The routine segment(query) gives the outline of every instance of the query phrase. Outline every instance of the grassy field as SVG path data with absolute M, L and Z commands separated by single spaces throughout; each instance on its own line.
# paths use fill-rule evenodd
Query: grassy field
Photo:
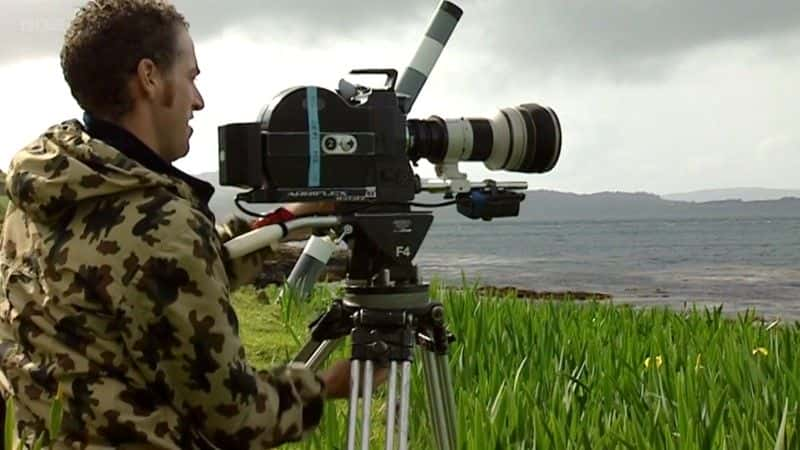
M 800 449 L 800 324 L 764 323 L 752 314 L 729 317 L 720 310 L 674 312 L 664 309 L 641 310 L 608 304 L 555 301 L 530 303 L 507 297 L 490 297 L 470 289 L 432 288 L 432 297 L 446 305 L 449 326 L 458 339 L 451 349 L 451 364 L 459 413 L 460 448 L 467 449 L 731 449 Z M 241 332 L 251 361 L 262 368 L 289 359 L 307 339 L 306 324 L 336 296 L 337 285 L 320 285 L 312 302 L 276 304 L 276 289 L 258 291 L 250 287 L 237 292 L 234 300 L 241 322 Z M 347 422 L 346 401 L 330 403 L 320 429 L 310 441 L 288 447 L 299 449 L 343 449 Z M 416 364 L 412 387 L 411 444 L 412 449 L 434 448 L 425 410 L 421 364 Z M 373 427 L 375 448 L 382 442 L 381 421 L 385 408 L 381 398 Z

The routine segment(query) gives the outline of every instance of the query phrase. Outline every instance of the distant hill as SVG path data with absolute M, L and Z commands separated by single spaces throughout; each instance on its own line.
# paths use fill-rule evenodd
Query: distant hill
M 667 200 L 694 202 L 703 202 L 729 200 L 756 201 L 777 200 L 782 198 L 791 197 L 800 198 L 800 190 L 773 189 L 759 188 L 730 188 L 724 189 L 701 190 L 683 193 L 679 193 L 664 195 L 661 197 Z
M 605 192 L 590 194 L 577 194 L 543 190 L 527 191 L 526 200 L 522 203 L 519 217 L 513 220 L 534 221 L 670 219 L 693 218 L 758 217 L 793 217 L 800 218 L 800 198 L 785 198 L 778 200 L 750 201 L 734 200 L 695 202 L 668 200 L 651 193 Z M 219 187 L 217 173 L 205 173 L 197 176 L 217 186 L 217 191 L 211 201 L 211 208 L 220 220 L 233 214 L 241 214 L 233 203 L 234 195 L 241 190 L 227 187 Z M 459 215 L 454 205 L 449 207 L 433 209 L 437 223 L 448 222 L 467 222 L 471 220 Z M 443 200 L 441 195 L 421 193 L 414 200 L 420 203 L 437 203 Z M 263 211 L 268 210 L 278 205 L 245 205 L 250 208 Z
M 520 217 L 529 220 L 613 220 L 709 218 L 744 217 L 800 217 L 800 198 L 787 198 L 779 200 L 759 201 L 747 201 L 735 200 L 704 202 L 686 202 L 666 200 L 654 194 L 640 193 L 607 192 L 583 195 L 549 191 L 529 191 L 521 209 Z

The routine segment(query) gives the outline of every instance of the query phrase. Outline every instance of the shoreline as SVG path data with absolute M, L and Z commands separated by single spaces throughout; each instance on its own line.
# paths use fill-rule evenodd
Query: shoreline
M 530 301 L 572 301 L 581 302 L 594 301 L 608 303 L 615 306 L 628 306 L 636 308 L 654 308 L 661 309 L 666 308 L 676 313 L 686 312 L 695 309 L 699 311 L 717 309 L 721 308 L 721 313 L 734 319 L 738 315 L 747 313 L 756 319 L 769 322 L 778 321 L 788 323 L 800 322 L 800 305 L 790 305 L 770 300 L 756 299 L 746 302 L 728 302 L 710 299 L 691 299 L 662 294 L 651 296 L 631 296 L 589 291 L 577 290 L 539 291 L 511 285 L 476 284 L 475 288 L 479 293 L 502 297 L 512 295 L 519 299 Z M 455 289 L 464 289 L 470 287 L 457 284 L 450 284 L 443 282 L 444 286 Z
M 674 286 L 661 282 L 654 286 L 643 286 L 636 283 L 626 283 L 623 288 L 605 290 L 580 288 L 545 288 L 540 290 L 526 285 L 524 281 L 518 284 L 512 279 L 507 279 L 494 282 L 467 281 L 467 286 L 474 285 L 484 292 L 496 292 L 499 296 L 510 295 L 530 301 L 552 300 L 599 301 L 612 303 L 618 305 L 629 305 L 639 308 L 644 307 L 659 308 L 666 307 L 678 312 L 695 307 L 699 309 L 710 309 L 722 307 L 725 315 L 734 315 L 748 311 L 754 311 L 757 316 L 767 318 L 779 318 L 785 321 L 800 321 L 800 302 L 793 301 L 785 288 L 780 298 L 770 298 L 759 292 L 747 292 L 737 296 L 729 296 L 723 291 L 719 291 L 713 282 L 707 285 L 710 293 L 705 295 L 694 286 L 693 292 L 674 292 Z M 273 284 L 281 284 L 289 275 L 302 250 L 300 245 L 285 245 L 279 247 L 273 256 L 266 261 L 261 275 L 254 284 L 258 289 Z M 333 255 L 321 277 L 321 281 L 338 282 L 345 276 L 347 253 L 338 249 Z M 464 279 L 440 275 L 432 279 L 451 288 L 464 288 Z M 796 297 L 800 300 L 800 286 Z

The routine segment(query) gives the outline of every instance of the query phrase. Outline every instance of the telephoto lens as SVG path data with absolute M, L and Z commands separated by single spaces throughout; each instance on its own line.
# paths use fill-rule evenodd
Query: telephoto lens
M 426 119 L 412 119 L 407 121 L 409 158 L 413 161 L 423 158 L 435 164 L 463 161 L 482 161 L 488 169 L 530 173 L 545 173 L 554 168 L 560 156 L 561 142 L 561 127 L 557 116 L 551 108 L 532 103 L 510 108 L 502 108 L 495 117 L 490 119 L 482 118 L 443 119 L 437 115 Z

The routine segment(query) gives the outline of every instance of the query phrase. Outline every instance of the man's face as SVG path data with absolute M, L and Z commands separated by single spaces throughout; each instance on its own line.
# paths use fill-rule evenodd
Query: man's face
M 186 155 L 189 149 L 189 139 L 192 133 L 189 121 L 193 116 L 193 112 L 204 107 L 203 99 L 195 85 L 195 79 L 199 73 L 193 42 L 187 30 L 182 26 L 177 33 L 177 57 L 172 67 L 164 75 L 164 87 L 155 107 L 155 125 L 159 146 L 157 150 L 161 156 L 171 162 L 176 160 Z

